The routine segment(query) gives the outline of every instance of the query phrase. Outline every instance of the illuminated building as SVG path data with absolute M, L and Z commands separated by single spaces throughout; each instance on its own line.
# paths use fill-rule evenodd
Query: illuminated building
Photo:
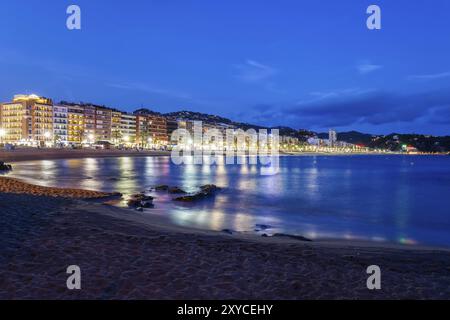
M 84 108 L 80 106 L 75 105 L 67 106 L 68 112 L 68 143 L 72 145 L 78 145 L 82 143 L 84 135 Z
M 51 99 L 46 98 L 35 95 L 16 95 L 11 103 L 3 103 L 1 106 L 1 126 L 4 131 L 3 141 L 9 143 L 29 145 L 48 145 L 52 143 L 53 133 L 53 104 Z
M 82 106 L 84 110 L 84 124 L 83 141 L 89 143 L 93 143 L 95 142 L 96 134 L 96 107 L 91 105 L 82 105 Z
M 54 105 L 53 108 L 53 137 L 55 143 L 60 144 L 66 145 L 68 142 L 68 108 L 65 106 Z
M 102 107 L 96 107 L 95 120 L 95 131 L 94 136 L 96 140 L 105 141 L 111 141 L 111 128 L 112 110 L 108 108 Z
M 157 147 L 166 146 L 168 143 L 167 125 L 167 121 L 165 117 L 157 115 L 146 109 L 140 109 L 134 113 L 136 117 L 136 141 L 139 145 L 143 146 Z
M 329 143 L 331 147 L 335 146 L 335 145 L 337 141 L 337 134 L 335 130 L 330 129 L 329 132 Z
M 120 142 L 122 140 L 123 136 L 122 129 L 121 131 L 121 126 L 122 112 L 116 110 L 112 110 L 111 113 L 111 141 L 116 144 Z
M 136 116 L 131 114 L 123 113 L 121 115 L 121 123 L 120 128 L 122 137 L 121 138 L 122 141 L 127 144 L 134 144 L 136 141 Z

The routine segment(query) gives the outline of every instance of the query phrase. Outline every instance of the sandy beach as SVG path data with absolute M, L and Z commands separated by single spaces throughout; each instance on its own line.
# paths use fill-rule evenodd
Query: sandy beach
M 70 195 L 53 190 L 43 190 L 37 195 L 31 195 L 33 187 L 29 185 L 20 190 L 21 194 L 14 194 L 9 190 L 0 193 L 0 241 L 1 245 L 0 266 L 0 299 L 386 299 L 450 299 L 450 254 L 449 250 L 346 242 L 304 242 L 296 240 L 230 235 L 219 232 L 199 231 L 172 226 L 156 219 L 142 219 L 144 213 L 76 199 L 69 199 Z M 82 275 L 82 290 L 72 292 L 66 288 L 66 267 L 74 264 L 80 266 Z M 366 268 L 374 263 L 382 269 L 382 290 L 368 291 Z M 11 183 L 1 178 L 0 185 Z

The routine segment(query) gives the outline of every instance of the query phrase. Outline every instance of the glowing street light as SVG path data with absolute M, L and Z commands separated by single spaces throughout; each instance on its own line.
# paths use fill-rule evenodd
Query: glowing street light
M 44 134 L 44 136 L 47 140 L 48 139 L 51 137 L 51 133 L 48 131 L 47 130 Z
M 125 142 L 129 142 L 130 141 L 130 137 L 128 136 L 124 136 L 123 139 Z
M 95 137 L 94 136 L 93 134 L 89 134 L 88 136 L 88 140 L 92 143 L 93 142 Z

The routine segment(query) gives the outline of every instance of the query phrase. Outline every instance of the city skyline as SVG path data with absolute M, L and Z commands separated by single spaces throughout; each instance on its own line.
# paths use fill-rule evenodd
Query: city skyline
M 1 23 L 4 28 L 18 17 L 31 21 L 35 14 L 48 18 L 19 26 L 13 32 L 0 34 L 3 47 L 0 57 L 0 72 L 5 75 L 0 82 L 0 97 L 3 103 L 16 93 L 34 93 L 60 100 L 89 102 L 116 108 L 130 112 L 142 106 L 162 113 L 187 110 L 219 115 L 233 120 L 266 126 L 286 126 L 325 132 L 331 127 L 341 131 L 355 130 L 374 134 L 413 133 L 447 135 L 450 116 L 450 98 L 448 87 L 450 76 L 450 64 L 447 58 L 450 45 L 442 39 L 450 28 L 450 22 L 444 17 L 450 6 L 449 2 L 437 1 L 427 8 L 424 1 L 390 3 L 386 1 L 376 1 L 382 10 L 382 30 L 367 30 L 365 23 L 369 1 L 342 4 L 331 0 L 320 3 L 284 1 L 280 4 L 263 4 L 250 1 L 243 4 L 232 2 L 211 5 L 204 1 L 193 4 L 166 4 L 136 1 L 134 6 L 98 1 L 91 3 L 82 0 L 75 3 L 82 8 L 82 30 L 70 31 L 65 28 L 67 1 L 59 3 L 44 1 L 34 7 L 22 1 L 0 5 L 2 16 Z

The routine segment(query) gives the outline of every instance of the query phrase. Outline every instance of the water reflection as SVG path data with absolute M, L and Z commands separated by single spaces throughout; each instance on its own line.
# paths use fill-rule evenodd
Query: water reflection
M 401 157 L 284 157 L 280 159 L 280 174 L 272 176 L 260 176 L 260 165 L 250 164 L 246 156 L 239 159 L 246 164 L 227 165 L 224 158 L 219 158 L 216 164 L 210 166 L 201 164 L 174 165 L 168 157 L 126 157 L 102 159 L 79 159 L 23 162 L 14 165 L 14 170 L 10 175 L 39 185 L 69 187 L 121 192 L 125 195 L 148 190 L 152 186 L 163 184 L 181 187 L 188 191 L 195 191 L 200 185 L 212 183 L 226 188 L 216 198 L 192 205 L 183 205 L 172 201 L 173 196 L 166 193 L 153 193 L 157 210 L 146 210 L 145 215 L 163 215 L 176 224 L 214 230 L 230 229 L 253 232 L 256 224 L 267 224 L 273 226 L 267 233 L 284 232 L 301 234 L 314 239 L 327 238 L 364 239 L 379 241 L 397 241 L 403 243 L 423 243 L 450 245 L 450 227 L 447 209 L 450 205 L 450 172 L 449 159 L 442 157 L 421 157 L 406 160 Z

